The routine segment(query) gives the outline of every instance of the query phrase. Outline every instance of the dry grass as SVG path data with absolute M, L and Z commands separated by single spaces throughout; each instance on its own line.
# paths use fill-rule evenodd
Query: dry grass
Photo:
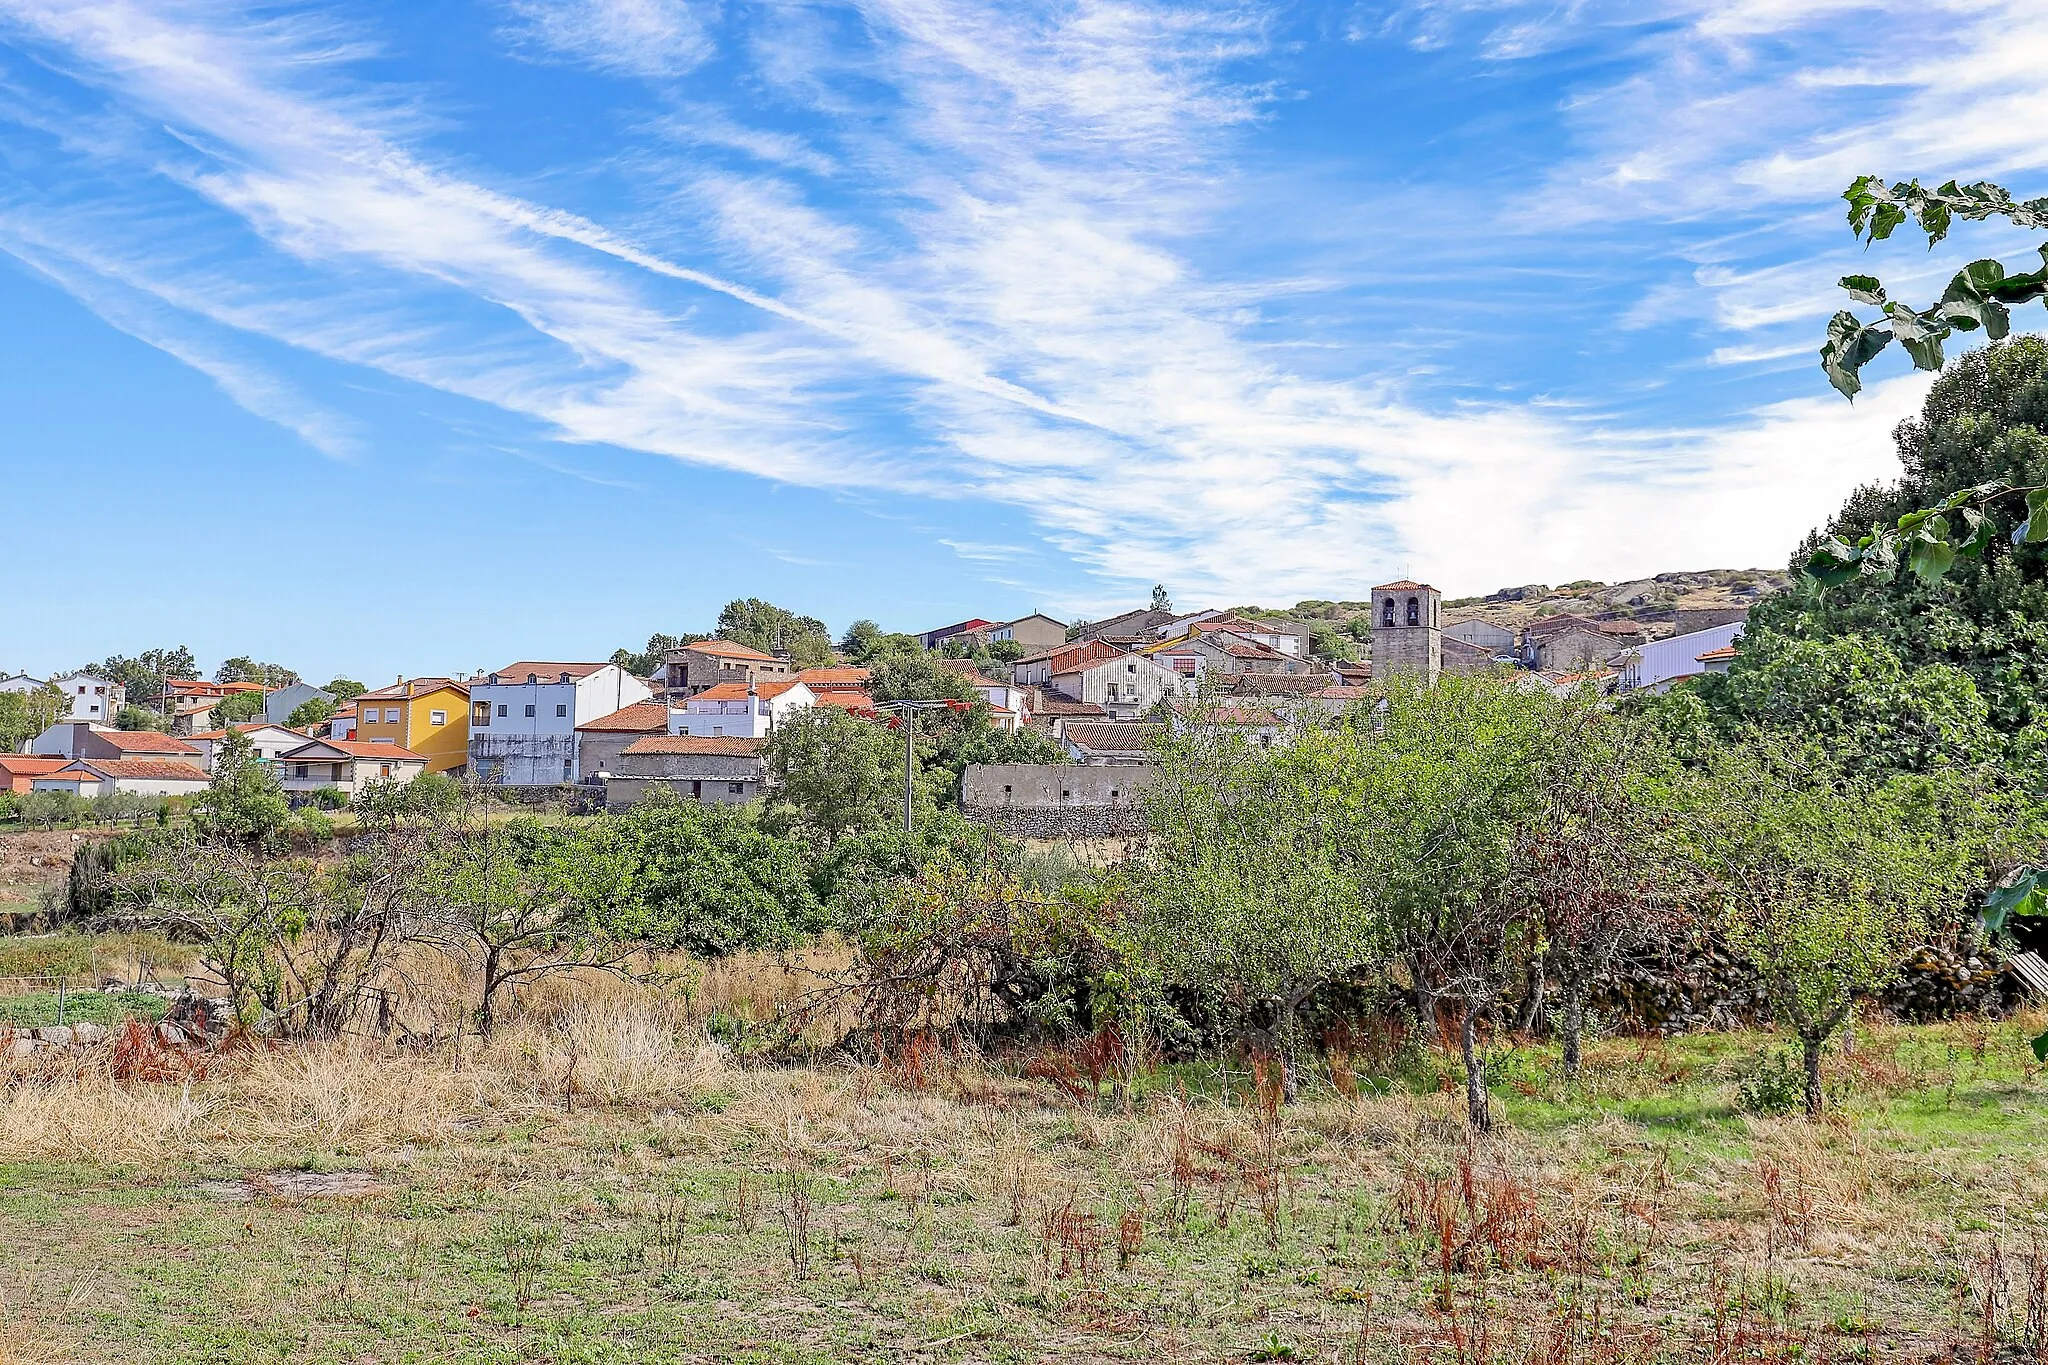
M 703 974 L 686 990 L 594 976 L 534 987 L 496 1037 L 412 1052 L 364 1038 L 293 1047 L 244 1044 L 199 1064 L 111 1049 L 0 1072 L 0 1216 L 19 1220 L 19 1244 L 0 1248 L 0 1286 L 21 1276 L 23 1315 L 0 1318 L 0 1365 L 49 1359 L 628 1360 L 764 1359 L 1291 1359 L 1590 1364 L 1661 1360 L 1952 1358 L 1980 1327 L 1969 1296 L 1995 1237 L 2017 1256 L 2048 1197 L 2039 1073 L 2023 1056 L 2022 1028 L 1871 1029 L 1859 1045 L 1861 1083 L 1842 1117 L 1820 1124 L 1729 1113 L 1726 1056 L 1756 1041 L 1603 1042 L 1589 1052 L 1594 1097 L 1507 1089 L 1505 1131 L 1484 1143 L 1466 1135 L 1458 1095 L 1385 1084 L 1348 1097 L 1325 1089 L 1291 1110 L 1262 1107 L 1244 1074 L 1220 1097 L 1211 1067 L 1158 1077 L 1123 1105 L 1025 1079 L 1021 1062 L 932 1049 L 882 1065 L 757 1066 L 706 1036 L 708 1013 L 767 1019 L 805 978 L 766 958 Z M 370 1170 L 393 1192 L 343 1207 L 314 1198 L 225 1207 L 196 1192 L 208 1179 L 300 1166 Z M 193 1273 L 165 1298 L 163 1243 L 191 1247 Z M 408 1010 L 462 982 L 417 976 Z M 1952 1085 L 1935 1061 L 1954 1055 L 1973 1077 Z M 28 1324 L 79 1333 L 76 1351 Z M 1598 1313 L 1604 1346 L 1580 1330 Z

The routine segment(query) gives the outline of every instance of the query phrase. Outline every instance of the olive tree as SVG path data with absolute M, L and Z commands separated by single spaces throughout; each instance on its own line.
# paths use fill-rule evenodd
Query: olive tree
M 1820 1073 L 1826 1046 L 1848 1019 L 1858 997 L 1881 987 L 1924 935 L 1934 908 L 1956 900 L 1976 878 L 1977 840 L 1967 828 L 1972 800 L 1952 776 L 1896 776 L 1881 784 L 1855 781 L 1759 745 L 1722 750 L 1703 771 L 1691 825 L 1707 880 L 1706 897 L 1718 913 L 1729 945 L 1758 971 L 1777 1021 L 1800 1038 L 1806 1075 L 1806 1110 L 1817 1117 L 1825 1106 Z
M 1285 1094 L 1292 1100 L 1298 1091 L 1302 1051 L 1297 1011 L 1310 994 L 1323 985 L 1369 968 L 1385 951 L 1385 908 L 1371 875 L 1361 875 L 1360 852 L 1376 852 L 1379 845 L 1357 833 L 1362 804 L 1378 805 L 1357 732 L 1304 730 L 1274 749 L 1255 746 L 1233 727 L 1210 723 L 1205 700 L 1178 719 L 1158 755 L 1157 777 L 1144 791 L 1149 837 L 1145 864 L 1142 933 L 1169 981 L 1241 992 L 1272 1007 Z

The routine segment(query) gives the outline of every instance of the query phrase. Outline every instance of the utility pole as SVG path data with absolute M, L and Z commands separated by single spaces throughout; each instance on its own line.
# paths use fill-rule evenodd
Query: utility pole
M 964 712 L 970 709 L 969 703 L 955 699 L 933 699 L 929 700 L 903 700 L 879 703 L 875 710 L 895 713 L 897 725 L 904 730 L 906 743 L 904 804 L 904 827 L 907 835 L 914 832 L 915 723 L 917 714 L 922 711 L 943 709 Z

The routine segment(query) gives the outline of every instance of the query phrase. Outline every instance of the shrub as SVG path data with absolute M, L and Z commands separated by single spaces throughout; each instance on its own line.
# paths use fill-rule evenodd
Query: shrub
M 1761 1115 L 1781 1115 L 1791 1113 L 1805 1105 L 1806 1077 L 1802 1062 L 1789 1048 L 1769 1047 L 1760 1050 L 1744 1060 L 1738 1071 L 1736 1088 L 1737 1106 L 1742 1112 Z
M 349 804 L 349 796 L 338 788 L 330 787 L 322 787 L 311 792 L 310 805 L 321 810 L 340 810 Z

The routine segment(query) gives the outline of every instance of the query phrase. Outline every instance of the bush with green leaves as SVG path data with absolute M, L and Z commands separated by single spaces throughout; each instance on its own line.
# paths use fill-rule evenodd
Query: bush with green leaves
M 229 730 L 215 749 L 213 774 L 207 790 L 193 802 L 193 822 L 202 832 L 217 838 L 260 844 L 274 838 L 286 828 L 291 816 L 291 807 L 274 767 L 258 757 L 251 741 L 239 731 Z
M 44 830 L 75 826 L 85 823 L 90 813 L 89 803 L 71 791 L 43 790 L 21 794 L 17 807 L 17 818 L 25 825 Z
M 661 792 L 622 813 L 601 817 L 587 826 L 590 844 L 604 851 L 606 866 L 619 868 L 613 900 L 599 912 L 621 933 L 639 942 L 710 958 L 742 951 L 789 947 L 818 932 L 828 921 L 811 885 L 803 842 L 764 830 L 752 808 L 684 802 Z
M 1787 1048 L 1767 1047 L 1754 1052 L 1739 1065 L 1736 1076 L 1737 1107 L 1745 1113 L 1769 1116 L 1790 1114 L 1806 1104 L 1807 1074 L 1797 1055 Z

